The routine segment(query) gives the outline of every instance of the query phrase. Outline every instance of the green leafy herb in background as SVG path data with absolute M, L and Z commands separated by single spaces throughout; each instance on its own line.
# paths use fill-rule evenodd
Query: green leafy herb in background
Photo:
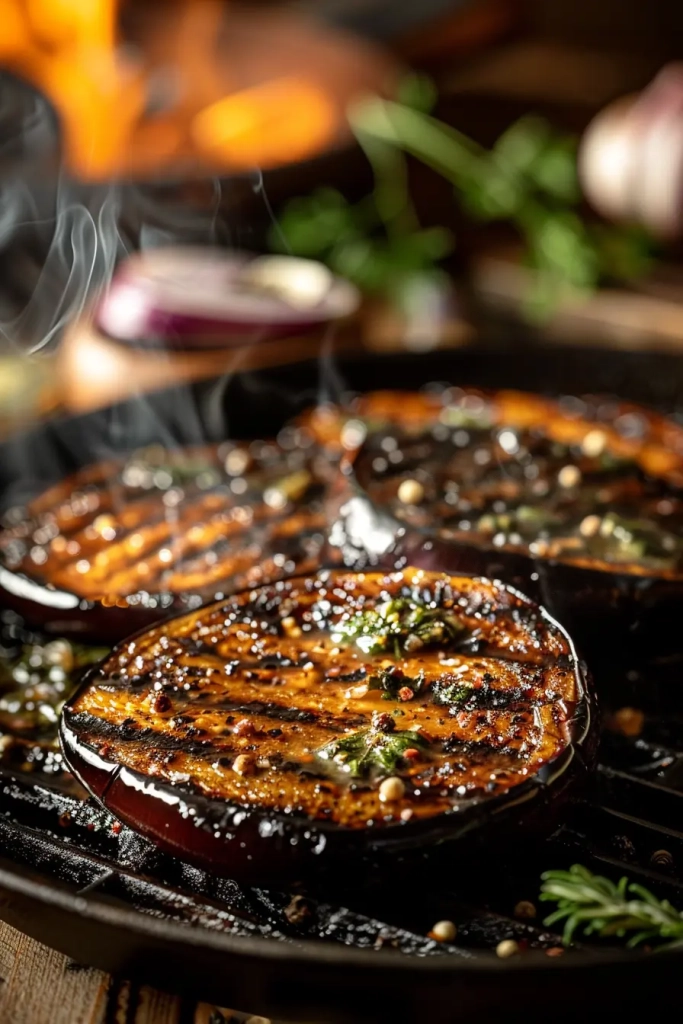
M 646 942 L 666 942 L 667 949 L 683 945 L 683 913 L 677 911 L 667 900 L 660 900 L 642 886 L 623 877 L 618 883 L 594 874 L 581 865 L 573 865 L 569 871 L 549 871 L 544 874 L 540 899 L 557 903 L 559 908 L 544 920 L 548 928 L 564 920 L 563 943 L 570 944 L 577 932 L 604 937 L 628 938 L 627 946 L 631 948 Z
M 309 197 L 291 200 L 284 210 L 270 243 L 278 250 L 286 244 L 294 254 L 322 260 L 336 272 L 350 278 L 365 291 L 400 296 L 409 277 L 440 275 L 439 264 L 453 249 L 454 239 L 444 227 L 421 228 L 408 194 L 405 154 L 410 154 L 442 175 L 454 186 L 454 199 L 472 219 L 484 222 L 501 221 L 511 223 L 524 243 L 526 262 L 536 270 L 534 291 L 528 298 L 528 313 L 543 317 L 563 298 L 592 291 L 602 280 L 627 281 L 646 271 L 652 253 L 648 236 L 640 230 L 588 222 L 578 213 L 581 196 L 578 178 L 576 140 L 558 131 L 541 118 L 527 116 L 510 127 L 489 150 L 429 114 L 437 94 L 433 82 L 422 76 L 411 76 L 405 80 L 395 101 L 372 96 L 356 104 L 350 113 L 351 125 L 374 170 L 374 192 L 357 203 L 350 203 L 335 189 L 321 188 Z

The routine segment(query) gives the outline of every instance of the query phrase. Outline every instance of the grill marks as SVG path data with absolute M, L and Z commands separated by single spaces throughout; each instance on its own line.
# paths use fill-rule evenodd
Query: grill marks
M 286 563 L 291 562 L 289 569 L 308 573 L 317 566 L 326 522 L 324 514 L 315 510 L 306 510 L 290 514 L 287 518 L 270 516 L 252 537 L 235 534 L 232 546 L 222 534 L 209 549 L 202 552 L 193 562 L 180 565 L 170 572 L 164 585 L 173 592 L 180 592 L 186 589 L 204 589 L 214 583 L 229 581 L 229 589 L 239 589 L 244 586 L 250 586 L 281 576 Z M 240 544 L 247 542 L 245 546 L 236 551 Z M 268 555 L 268 548 L 277 553 Z
M 322 491 L 300 452 L 283 452 L 270 445 L 260 463 L 246 447 L 232 446 L 230 453 L 251 462 L 243 476 L 230 476 L 223 467 L 225 456 L 215 448 L 201 450 L 197 475 L 183 474 L 181 483 L 172 483 L 172 475 L 183 462 L 199 459 L 196 450 L 173 455 L 154 472 L 150 469 L 144 487 L 130 480 L 130 464 L 102 464 L 85 470 L 49 490 L 27 509 L 26 519 L 0 533 L 0 554 L 6 565 L 40 583 L 68 591 L 90 600 L 117 600 L 141 593 L 199 594 L 207 598 L 220 590 L 237 589 L 299 570 L 305 572 L 317 566 L 326 522 L 320 502 Z M 270 506 L 263 501 L 264 492 L 294 470 L 304 475 L 303 488 Z
M 154 629 L 116 650 L 65 711 L 65 723 L 105 759 L 171 784 L 180 779 L 208 798 L 361 828 L 371 819 L 378 825 L 396 820 L 402 810 L 416 818 L 431 818 L 464 801 L 502 793 L 528 780 L 567 748 L 581 683 L 565 637 L 529 604 L 501 586 L 465 578 L 448 581 L 434 574 L 420 574 L 417 587 L 411 570 L 391 577 L 332 573 L 264 588 L 207 608 Z M 415 595 L 457 612 L 467 630 L 480 632 L 487 655 L 430 648 L 400 658 L 396 663 L 405 676 L 425 680 L 413 697 L 386 697 L 375 676 L 392 658 L 364 653 L 356 644 L 340 645 L 333 634 L 338 617 L 380 605 L 389 597 Z M 353 779 L 338 762 L 322 760 L 317 752 L 331 741 L 366 731 L 372 736 L 417 730 L 415 749 L 391 770 Z M 400 773 L 407 793 L 394 807 L 381 803 L 377 789 L 383 775 Z
M 442 398 L 417 394 L 370 394 L 357 399 L 355 413 L 369 423 L 367 440 L 354 452 L 356 478 L 372 502 L 403 522 L 465 544 L 510 550 L 609 571 L 616 566 L 634 575 L 681 576 L 683 567 L 683 428 L 637 406 L 576 399 L 566 404 L 523 393 L 501 391 L 489 394 L 472 392 L 446 393 Z M 423 494 L 412 502 L 400 498 L 401 484 L 408 479 L 417 483 Z M 338 411 L 337 436 L 343 436 L 344 413 Z M 320 436 L 315 415 L 308 422 L 310 433 Z
M 193 740 L 187 730 L 177 736 L 171 730 L 163 731 L 147 726 L 142 726 L 132 717 L 119 722 L 111 722 L 97 715 L 85 712 L 74 715 L 67 713 L 66 719 L 69 727 L 86 737 L 91 744 L 97 743 L 105 754 L 113 748 L 109 745 L 134 743 L 142 755 L 153 756 L 155 751 L 172 752 L 180 751 L 195 756 L 210 755 L 209 740 Z

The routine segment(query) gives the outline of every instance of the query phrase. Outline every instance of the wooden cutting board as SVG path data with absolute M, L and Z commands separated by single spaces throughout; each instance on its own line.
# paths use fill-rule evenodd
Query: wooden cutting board
M 269 1024 L 265 1018 L 161 993 L 148 987 L 135 985 L 93 969 L 82 967 L 3 923 L 0 927 L 0 1021 L 4 1024 Z

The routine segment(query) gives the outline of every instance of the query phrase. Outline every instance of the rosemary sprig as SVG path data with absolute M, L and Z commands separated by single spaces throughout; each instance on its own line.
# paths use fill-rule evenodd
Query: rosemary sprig
M 563 942 L 568 946 L 578 930 L 587 935 L 622 938 L 630 935 L 626 946 L 633 948 L 644 942 L 666 942 L 666 947 L 683 946 L 683 912 L 679 912 L 666 900 L 659 900 L 644 887 L 623 876 L 617 884 L 607 878 L 595 875 L 582 865 L 574 865 L 567 871 L 549 871 L 542 874 L 541 900 L 558 903 L 558 908 L 543 922 L 549 927 L 564 920 Z

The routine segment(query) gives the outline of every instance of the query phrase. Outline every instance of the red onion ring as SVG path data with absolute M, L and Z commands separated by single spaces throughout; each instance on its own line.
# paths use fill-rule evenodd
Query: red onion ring
M 320 263 L 283 256 L 262 256 L 205 248 L 165 248 L 134 255 L 121 267 L 96 312 L 96 322 L 99 329 L 115 340 L 140 344 L 155 344 L 183 348 L 232 346 L 306 332 L 353 314 L 359 306 L 360 298 L 357 289 L 346 280 L 335 276 Z

